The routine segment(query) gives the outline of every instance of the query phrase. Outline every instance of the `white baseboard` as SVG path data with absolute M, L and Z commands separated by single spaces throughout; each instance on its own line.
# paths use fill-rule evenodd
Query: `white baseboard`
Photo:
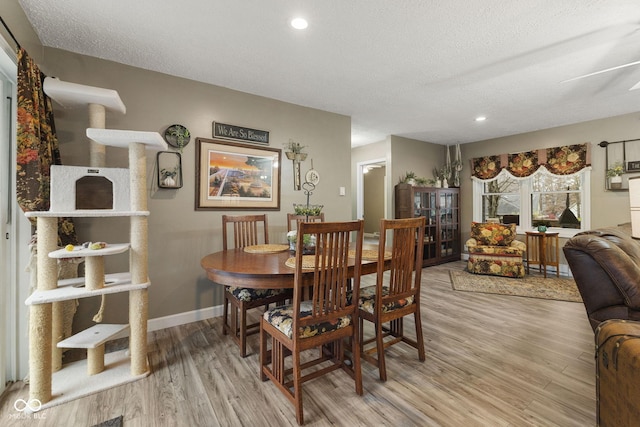
M 190 323 L 212 318 L 222 316 L 223 312 L 223 305 L 204 308 L 187 312 L 180 313 L 162 317 L 150 319 L 148 321 L 148 330 L 149 332 Z

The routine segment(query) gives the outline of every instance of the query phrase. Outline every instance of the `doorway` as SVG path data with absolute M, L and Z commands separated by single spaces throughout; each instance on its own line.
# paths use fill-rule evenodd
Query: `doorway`
M 375 159 L 359 163 L 357 167 L 357 217 L 364 220 L 365 238 L 377 239 L 379 231 L 379 221 L 386 216 L 387 197 L 386 178 L 386 159 Z

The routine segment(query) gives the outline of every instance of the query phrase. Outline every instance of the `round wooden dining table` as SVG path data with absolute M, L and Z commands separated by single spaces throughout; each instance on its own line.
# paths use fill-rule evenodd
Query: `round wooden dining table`
M 200 263 L 210 280 L 221 285 L 251 288 L 266 288 L 270 289 L 279 288 L 293 288 L 295 269 L 285 265 L 286 260 L 296 255 L 288 251 L 273 253 L 254 253 L 246 252 L 242 249 L 227 249 L 204 256 Z M 377 269 L 377 258 L 373 260 L 362 260 L 361 275 L 376 273 Z M 363 249 L 378 251 L 377 245 L 366 244 Z M 353 259 L 350 259 L 349 275 L 353 275 L 354 268 Z M 307 275 L 311 286 L 313 270 Z

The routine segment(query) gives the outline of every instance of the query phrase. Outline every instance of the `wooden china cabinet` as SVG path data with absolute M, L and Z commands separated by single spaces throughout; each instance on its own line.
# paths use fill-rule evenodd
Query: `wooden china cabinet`
M 405 218 L 426 216 L 426 227 L 424 240 L 423 261 L 423 267 L 457 260 L 461 259 L 461 252 L 459 188 L 416 187 L 409 184 L 396 184 L 395 189 L 395 218 Z

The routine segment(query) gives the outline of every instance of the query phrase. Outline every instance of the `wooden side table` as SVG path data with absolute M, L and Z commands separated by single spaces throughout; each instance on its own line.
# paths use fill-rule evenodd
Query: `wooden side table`
M 552 266 L 556 268 L 556 276 L 559 277 L 559 243 L 558 232 L 526 232 L 527 260 L 527 275 L 531 265 L 538 265 L 543 272 L 545 279 L 547 276 L 547 266 Z

